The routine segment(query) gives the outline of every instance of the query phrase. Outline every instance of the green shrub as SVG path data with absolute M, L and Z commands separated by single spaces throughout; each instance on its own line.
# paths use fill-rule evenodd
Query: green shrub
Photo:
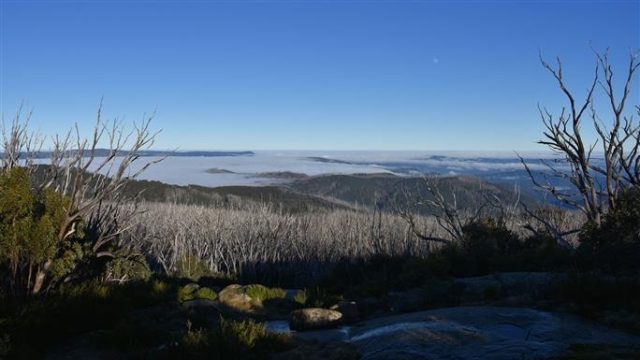
M 179 288 L 177 292 L 177 299 L 179 302 L 183 302 L 191 300 L 198 299 L 217 300 L 217 294 L 214 290 L 204 287 L 200 287 L 196 288 L 193 286 L 188 285 Z
M 190 286 L 183 286 L 178 289 L 177 294 L 177 301 L 179 302 L 183 302 L 187 301 L 195 299 L 194 298 L 194 294 L 195 290 Z
M 6 294 L 22 296 L 48 287 L 51 282 L 57 283 L 73 271 L 85 252 L 81 239 L 83 228 L 80 221 L 76 221 L 76 232 L 62 241 L 59 240 L 59 232 L 65 220 L 67 210 L 71 203 L 69 199 L 50 189 L 32 190 L 28 171 L 23 168 L 12 168 L 0 172 L 0 285 Z M 32 281 L 36 274 L 44 280 L 43 282 Z
M 217 298 L 217 294 L 214 290 L 204 287 L 200 287 L 195 293 L 195 298 L 197 299 L 216 300 Z
M 117 249 L 115 252 L 115 256 L 107 262 L 104 273 L 105 277 L 110 280 L 124 281 L 137 280 L 147 280 L 151 275 L 151 271 L 145 259 L 143 254 L 135 250 L 125 249 Z
M 606 215 L 600 227 L 596 227 L 592 225 L 586 226 L 581 235 L 581 244 L 577 251 L 579 264 L 584 269 L 597 269 L 612 273 L 624 273 L 637 275 L 640 268 L 640 189 L 630 189 L 618 197 L 616 209 Z
M 284 298 L 286 295 L 286 291 L 280 288 L 270 288 L 262 285 L 256 284 L 248 285 L 245 290 L 246 294 L 255 300 L 262 302 L 266 300 Z
M 564 271 L 570 268 L 573 262 L 572 250 L 561 247 L 551 236 L 543 234 L 530 237 L 523 240 L 516 234 L 507 229 L 503 223 L 490 219 L 483 219 L 467 225 L 464 229 L 465 233 L 463 241 L 459 244 L 450 244 L 432 253 L 427 260 L 429 268 L 434 275 L 462 277 L 467 276 L 479 276 L 499 272 L 538 271 Z
M 481 275 L 512 268 L 513 265 L 519 265 L 512 261 L 513 255 L 518 253 L 522 248 L 522 242 L 517 235 L 508 230 L 504 223 L 496 221 L 490 218 L 486 218 L 467 225 L 463 228 L 465 236 L 462 245 L 466 259 L 467 268 L 463 271 L 468 271 L 468 275 Z
M 293 298 L 294 302 L 300 306 L 304 306 L 306 305 L 308 300 L 307 296 L 307 292 L 306 289 L 304 290 L 298 291 Z

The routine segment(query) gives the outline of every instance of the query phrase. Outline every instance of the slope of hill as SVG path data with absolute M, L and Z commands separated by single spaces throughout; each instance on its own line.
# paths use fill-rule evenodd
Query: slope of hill
M 415 209 L 420 212 L 428 213 L 436 210 L 425 206 L 415 207 L 416 202 L 433 198 L 427 189 L 424 178 L 398 176 L 386 173 L 371 174 L 302 176 L 298 174 L 283 173 L 293 181 L 277 186 L 238 186 L 208 187 L 193 185 L 181 186 L 146 180 L 129 180 L 124 188 L 125 196 L 132 198 L 138 194 L 144 201 L 213 206 L 240 206 L 247 201 L 271 205 L 288 212 L 319 210 L 371 208 L 375 206 L 384 211 L 391 211 L 395 208 Z M 464 176 L 440 177 L 440 191 L 446 199 L 452 199 L 454 193 L 459 208 L 475 209 L 486 204 L 488 195 L 497 198 L 506 203 L 512 203 L 515 198 L 513 190 L 507 186 L 490 183 L 478 178 Z M 35 174 L 36 183 L 43 177 L 47 166 L 39 166 Z M 520 201 L 530 205 L 535 203 L 534 199 L 524 194 L 520 194 Z
M 274 186 L 228 186 L 212 188 L 193 185 L 184 186 L 172 185 L 154 181 L 138 180 L 128 182 L 125 188 L 125 193 L 132 198 L 136 194 L 140 193 L 141 199 L 154 202 L 174 202 L 179 204 L 210 205 L 221 206 L 239 204 L 243 201 L 248 201 L 272 205 L 287 212 L 297 212 L 317 210 L 344 209 L 350 207 L 341 202 L 295 191 L 286 188 Z
M 420 177 L 403 177 L 382 173 L 380 174 L 328 175 L 311 177 L 295 181 L 289 185 L 290 188 L 300 192 L 313 195 L 338 199 L 348 203 L 370 207 L 376 205 L 381 208 L 389 210 L 395 206 L 407 207 L 422 199 L 433 199 L 432 195 L 428 191 L 424 179 Z M 487 193 L 505 202 L 514 202 L 514 191 L 507 186 L 490 183 L 474 177 L 461 176 L 441 177 L 440 190 L 446 199 L 452 199 L 455 192 L 457 202 L 460 207 L 475 208 L 485 203 Z M 529 196 L 521 194 L 519 199 L 527 204 L 532 204 L 536 201 Z M 424 211 L 433 211 L 433 209 L 423 208 Z

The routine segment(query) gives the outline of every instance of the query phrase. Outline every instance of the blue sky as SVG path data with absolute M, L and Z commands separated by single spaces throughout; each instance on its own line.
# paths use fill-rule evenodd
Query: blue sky
M 582 94 L 593 72 L 594 59 L 591 48 L 611 48 L 615 68 L 623 69 L 631 50 L 640 48 L 640 1 L 630 1 L 146 1 L 1 1 L 0 107 L 5 119 L 10 119 L 21 102 L 34 111 L 32 125 L 45 134 L 60 132 L 78 122 L 83 129 L 90 129 L 98 102 L 103 96 L 106 116 L 139 121 L 144 113 L 156 110 L 155 127 L 164 129 L 155 147 L 192 149 L 489 150 L 540 150 L 536 144 L 541 128 L 535 105 L 540 102 L 558 111 L 562 95 L 538 61 L 539 48 L 547 57 L 562 56 L 568 83 Z M 631 98 L 638 104 L 638 91 Z

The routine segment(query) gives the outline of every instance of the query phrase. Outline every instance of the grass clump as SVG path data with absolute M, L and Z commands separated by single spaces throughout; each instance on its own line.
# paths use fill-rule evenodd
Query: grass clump
M 246 286 L 245 292 L 248 296 L 257 301 L 262 302 L 272 299 L 281 299 L 286 297 L 286 291 L 280 288 L 270 288 L 262 285 L 256 284 Z
M 305 290 L 301 290 L 296 293 L 293 299 L 294 303 L 295 303 L 300 306 L 302 306 L 306 305 L 308 300 L 306 288 Z
M 211 329 L 191 329 L 191 323 L 187 323 L 188 331 L 180 340 L 177 347 L 171 350 L 171 357 L 188 358 L 225 358 L 244 359 L 267 358 L 270 353 L 286 350 L 288 346 L 288 336 L 280 334 L 274 334 L 269 332 L 264 324 L 258 323 L 252 320 L 239 321 L 229 320 L 220 317 L 218 325 Z
M 212 275 L 210 269 L 206 263 L 201 259 L 195 256 L 191 255 L 186 255 L 177 260 L 175 274 L 177 277 L 189 279 L 197 282 L 200 278 L 205 277 Z
M 195 298 L 197 299 L 216 300 L 217 298 L 217 294 L 214 290 L 204 287 L 198 289 L 195 293 Z
M 194 284 L 190 284 L 185 286 L 180 287 L 177 292 L 177 298 L 178 302 L 183 302 L 197 299 L 216 300 L 218 296 L 216 292 L 210 288 L 204 287 L 199 287 Z

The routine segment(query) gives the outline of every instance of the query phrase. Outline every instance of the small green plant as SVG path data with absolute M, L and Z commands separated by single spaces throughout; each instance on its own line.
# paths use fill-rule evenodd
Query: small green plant
M 162 296 L 168 293 L 171 289 L 170 285 L 163 281 L 157 279 L 153 279 L 151 283 L 151 290 L 153 294 L 153 295 Z
M 206 351 L 209 346 L 209 332 L 204 329 L 198 329 L 192 330 L 190 324 L 188 324 L 188 331 L 183 337 L 180 343 L 180 347 L 185 350 L 192 354 L 201 352 Z
M 301 306 L 305 306 L 306 305 L 308 300 L 307 295 L 307 293 L 306 288 L 305 290 L 301 290 L 296 293 L 293 299 L 295 303 Z

